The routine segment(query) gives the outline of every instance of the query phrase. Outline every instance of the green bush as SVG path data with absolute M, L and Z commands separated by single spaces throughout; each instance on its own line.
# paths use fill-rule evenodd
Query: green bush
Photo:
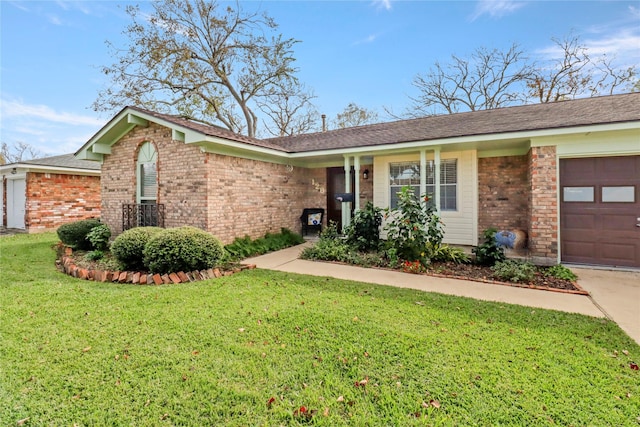
M 502 247 L 497 244 L 495 239 L 495 235 L 497 231 L 495 228 L 488 228 L 483 233 L 484 242 L 478 246 L 472 249 L 472 251 L 475 255 L 475 262 L 478 264 L 492 266 L 499 262 L 506 260 L 506 256 Z
M 142 270 L 146 269 L 143 252 L 148 241 L 155 235 L 164 230 L 158 227 L 138 227 L 127 230 L 118 236 L 113 242 L 111 246 L 111 252 L 120 264 L 122 269 L 127 270 Z
M 342 239 L 322 238 L 312 246 L 304 249 L 300 256 L 302 259 L 347 262 L 350 258 L 350 252 L 355 250 Z
M 544 275 L 574 282 L 578 279 L 577 275 L 568 268 L 559 264 L 548 268 L 544 270 Z
M 145 264 L 152 273 L 164 274 L 172 272 L 201 270 L 215 267 L 225 254 L 224 247 L 220 241 L 209 233 L 195 227 L 183 226 L 183 227 L 167 229 L 154 235 L 147 243 L 143 251 Z
M 282 228 L 279 234 L 266 233 L 264 237 L 254 240 L 247 236 L 243 238 L 236 238 L 232 243 L 224 246 L 229 256 L 230 260 L 239 260 L 254 256 L 260 255 L 304 243 L 302 236 L 293 232 L 286 228 Z
M 86 219 L 65 224 L 60 226 L 57 230 L 57 234 L 62 243 L 76 250 L 89 250 L 94 249 L 91 241 L 87 240 L 87 236 L 93 228 L 101 225 L 101 222 L 97 219 Z
M 517 283 L 519 282 L 523 283 L 527 283 L 533 280 L 535 276 L 536 268 L 531 263 L 514 260 L 506 260 L 504 261 L 498 262 L 491 268 L 493 272 L 493 276 L 499 279 Z
M 394 209 L 386 209 L 384 214 L 391 219 L 384 227 L 387 234 L 387 242 L 391 247 L 396 249 L 399 258 L 408 261 L 419 261 L 426 266 L 430 261 L 426 252 L 428 243 L 438 247 L 442 241 L 444 233 L 440 219 L 433 205 L 429 201 L 429 197 L 425 195 L 422 201 L 418 200 L 411 186 L 404 186 L 398 194 L 398 207 Z
M 87 235 L 86 238 L 92 245 L 96 250 L 100 251 L 104 251 L 108 249 L 109 244 L 109 240 L 111 236 L 111 231 L 108 226 L 104 224 L 100 224 L 100 225 L 93 227 Z
M 445 262 L 452 262 L 458 264 L 469 263 L 469 257 L 461 248 L 453 247 L 445 244 L 441 244 L 436 246 L 429 244 L 427 245 L 428 249 L 429 255 L 432 261 Z
M 367 202 L 365 208 L 357 211 L 350 224 L 346 230 L 347 242 L 354 246 L 358 251 L 366 251 L 377 250 L 380 245 L 380 227 L 382 223 L 382 209 L 374 206 L 371 202 Z

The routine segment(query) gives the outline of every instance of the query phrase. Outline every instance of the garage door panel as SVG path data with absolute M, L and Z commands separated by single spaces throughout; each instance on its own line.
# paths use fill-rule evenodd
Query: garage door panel
M 584 242 L 570 242 L 572 243 L 567 243 L 564 247 L 566 253 L 572 256 L 581 257 L 592 257 L 596 249 L 596 245 L 594 243 Z
M 560 159 L 560 185 L 561 189 L 560 212 L 560 248 L 562 261 L 592 264 L 640 267 L 640 225 L 640 155 L 593 158 Z M 593 188 L 593 197 L 587 201 L 572 196 L 579 188 Z M 578 201 L 571 202 L 572 198 Z
M 601 253 L 602 258 L 611 262 L 621 262 L 619 261 L 633 262 L 637 255 L 636 248 L 634 244 L 602 244 L 600 247 L 602 252 Z
M 581 214 L 571 214 L 566 216 L 566 229 L 580 230 L 583 229 L 591 229 L 595 228 L 596 224 L 596 216 L 593 214 Z

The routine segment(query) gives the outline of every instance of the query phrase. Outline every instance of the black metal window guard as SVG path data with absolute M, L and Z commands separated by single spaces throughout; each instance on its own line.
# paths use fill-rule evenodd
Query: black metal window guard
M 164 227 L 165 211 L 165 206 L 162 204 L 149 203 L 145 204 L 122 204 L 122 230 L 124 231 L 132 228 L 146 226 L 151 226 Z

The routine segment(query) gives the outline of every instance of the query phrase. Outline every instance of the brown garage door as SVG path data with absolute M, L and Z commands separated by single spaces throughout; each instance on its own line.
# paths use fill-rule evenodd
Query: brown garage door
M 561 189 L 560 224 L 561 256 L 562 262 L 568 262 L 615 266 L 640 267 L 640 156 L 560 159 L 560 183 Z

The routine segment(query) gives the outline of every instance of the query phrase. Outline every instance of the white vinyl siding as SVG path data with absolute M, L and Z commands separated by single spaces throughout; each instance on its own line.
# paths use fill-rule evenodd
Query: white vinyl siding
M 441 152 L 441 218 L 445 225 L 445 231 L 444 242 L 449 244 L 470 245 L 477 245 L 478 241 L 477 224 L 478 213 L 477 170 L 477 154 L 475 150 L 458 152 Z M 391 164 L 420 164 L 420 153 L 409 154 L 392 156 L 379 156 L 374 158 L 374 202 L 377 207 L 385 208 L 391 206 Z M 427 172 L 429 168 L 428 164 L 433 164 L 433 153 L 427 152 Z M 433 181 L 427 181 L 427 193 L 433 193 Z M 455 195 L 449 189 L 455 185 Z M 455 202 L 455 210 L 447 210 L 444 208 L 452 208 Z M 453 180 L 455 174 L 455 184 Z

